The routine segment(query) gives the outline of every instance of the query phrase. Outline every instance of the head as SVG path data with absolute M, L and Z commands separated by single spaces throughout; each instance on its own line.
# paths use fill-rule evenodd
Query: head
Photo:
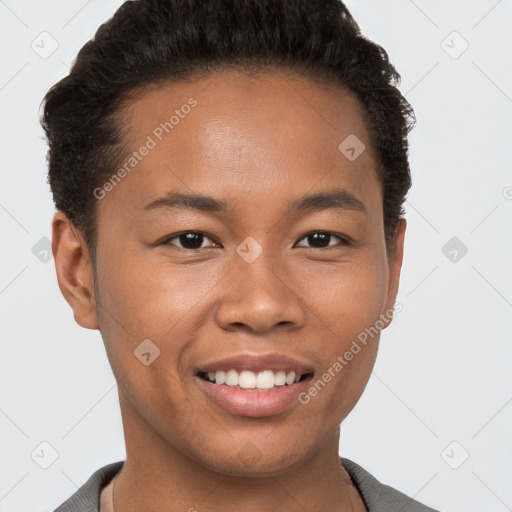
M 53 223 L 53 248 L 59 284 L 80 326 L 100 330 L 114 374 L 119 379 L 122 419 L 140 431 L 151 432 L 185 457 L 219 472 L 264 475 L 299 463 L 322 447 L 359 399 L 374 365 L 381 330 L 389 324 L 398 289 L 405 229 L 402 207 L 410 184 L 407 136 L 414 120 L 411 107 L 397 89 L 399 76 L 382 48 L 364 37 L 345 6 L 339 1 L 214 0 L 200 3 L 189 0 L 127 1 L 80 51 L 69 75 L 54 86 L 45 97 L 43 123 L 48 139 L 49 181 L 57 210 Z M 214 361 L 235 355 L 272 354 L 291 356 L 311 369 L 302 399 L 276 415 L 256 416 L 235 414 L 212 402 L 202 388 L 200 371 Z M 248 465 L 239 452 L 249 439 L 263 457 Z

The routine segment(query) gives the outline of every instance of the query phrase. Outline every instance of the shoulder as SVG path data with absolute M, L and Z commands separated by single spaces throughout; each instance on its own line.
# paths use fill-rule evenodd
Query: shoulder
M 439 512 L 418 502 L 397 490 L 380 482 L 363 468 L 351 460 L 344 458 L 340 458 L 341 463 L 350 475 L 364 500 L 369 512 Z
M 87 481 L 67 500 L 53 512 L 99 512 L 100 495 L 102 488 L 108 484 L 118 471 L 122 468 L 124 461 L 118 461 L 104 466 L 93 473 Z

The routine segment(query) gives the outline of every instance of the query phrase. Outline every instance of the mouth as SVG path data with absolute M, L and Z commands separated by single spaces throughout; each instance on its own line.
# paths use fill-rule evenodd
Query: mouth
M 209 400 L 226 411 L 239 416 L 261 417 L 275 415 L 300 403 L 298 397 L 310 384 L 315 372 L 312 365 L 301 363 L 295 359 L 280 355 L 254 355 L 245 354 L 209 363 L 196 369 L 195 375 L 196 381 L 205 393 Z
M 226 372 L 221 370 L 206 372 L 198 372 L 197 376 L 202 379 L 213 384 L 226 386 L 231 388 L 249 391 L 262 391 L 267 392 L 283 386 L 290 386 L 304 381 L 313 377 L 313 372 L 296 373 L 295 371 L 291 371 L 281 370 L 275 371 L 268 369 L 257 372 L 246 370 L 238 371 L 233 368 Z

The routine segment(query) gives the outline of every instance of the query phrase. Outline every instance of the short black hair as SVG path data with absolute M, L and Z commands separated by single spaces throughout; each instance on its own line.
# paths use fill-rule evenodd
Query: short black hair
M 41 122 L 48 141 L 48 179 L 56 208 L 64 213 L 83 234 L 93 265 L 95 260 L 97 231 L 96 198 L 93 191 L 111 177 L 121 161 L 126 143 L 119 114 L 122 107 L 138 89 L 146 85 L 181 81 L 224 69 L 290 71 L 315 80 L 325 79 L 343 86 L 354 93 L 364 108 L 371 143 L 378 157 L 379 172 L 384 188 L 384 227 L 388 254 L 411 182 L 408 158 L 408 134 L 415 122 L 414 110 L 397 88 L 400 83 L 400 76 L 382 47 L 363 36 L 358 25 L 344 4 L 337 0 L 127 0 L 81 49 L 68 75 L 53 86 L 46 94 Z

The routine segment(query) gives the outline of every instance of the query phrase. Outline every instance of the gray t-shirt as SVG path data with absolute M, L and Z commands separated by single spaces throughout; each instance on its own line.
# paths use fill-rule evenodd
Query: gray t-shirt
M 355 484 L 365 503 L 368 512 L 439 512 L 431 508 L 427 507 L 389 486 L 382 484 L 369 473 L 357 464 L 345 458 L 340 458 L 340 462 L 347 471 Z M 119 461 L 105 466 L 94 472 L 84 485 L 77 490 L 67 501 L 57 508 L 54 512 L 100 512 L 100 495 L 102 490 L 122 468 L 124 461 Z

